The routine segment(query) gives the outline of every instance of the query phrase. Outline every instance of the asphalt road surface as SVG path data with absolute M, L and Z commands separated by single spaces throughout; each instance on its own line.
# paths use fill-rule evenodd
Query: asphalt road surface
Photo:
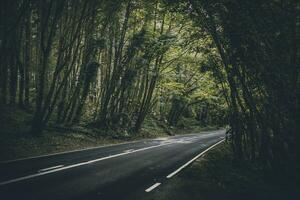
M 225 136 L 225 130 L 203 132 L 199 134 L 193 134 L 178 136 L 137 141 L 123 144 L 89 149 L 85 150 L 12 161 L 0 162 L 0 200 L 29 200 L 33 199 L 40 200 L 58 200 L 62 199 L 99 200 L 141 200 L 150 195 L 153 190 L 158 190 L 161 184 L 168 184 L 168 179 L 181 172 L 182 169 L 199 156 L 206 150 L 213 145 L 221 141 Z

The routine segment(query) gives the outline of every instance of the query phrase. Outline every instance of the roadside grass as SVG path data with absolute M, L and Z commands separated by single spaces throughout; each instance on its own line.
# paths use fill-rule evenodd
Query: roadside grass
M 228 144 L 224 144 L 224 143 L 208 152 L 205 156 L 198 159 L 189 167 L 173 178 L 169 179 L 151 194 L 147 196 L 147 200 L 211 200 L 227 199 L 234 200 L 285 200 L 289 200 L 298 199 L 300 194 L 299 187 L 299 172 L 295 171 L 291 172 L 290 177 L 286 174 L 282 174 L 267 172 L 262 169 L 259 164 L 245 161 L 236 161 L 233 157 L 232 151 Z
M 177 134 L 192 133 L 196 133 L 204 130 L 203 128 L 195 126 L 188 128 L 180 128 L 169 127 L 163 123 L 152 118 L 147 118 L 144 123 L 141 130 L 138 134 L 131 134 L 125 131 L 91 129 L 83 126 L 71 127 L 56 127 L 54 122 L 45 130 L 42 135 L 38 136 L 28 134 L 30 126 L 30 121 L 32 118 L 32 113 L 18 109 L 7 108 L 0 112 L 0 161 L 41 155 L 81 149 L 100 146 L 110 144 L 115 144 L 130 141 L 148 138 L 164 137 Z
M 32 115 L 28 112 L 22 111 L 18 109 L 6 109 L 0 113 L 0 161 L 40 155 L 69 151 L 93 147 L 109 144 L 115 144 L 131 140 L 130 138 L 120 138 L 112 136 L 110 138 L 108 133 L 101 133 L 101 134 L 91 131 L 85 132 L 85 129 L 72 129 L 58 130 L 51 128 L 46 129 L 41 136 L 36 136 L 29 134 L 30 122 Z

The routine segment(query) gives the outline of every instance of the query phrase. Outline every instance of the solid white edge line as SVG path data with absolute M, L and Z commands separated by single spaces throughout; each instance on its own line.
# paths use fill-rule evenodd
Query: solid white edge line
M 160 183 L 156 183 L 150 187 L 149 188 L 144 191 L 146 192 L 150 192 L 156 188 L 160 185 L 162 184 Z
M 9 163 L 21 161 L 34 159 L 39 158 L 44 158 L 57 155 L 61 155 L 71 153 L 79 152 L 89 150 L 99 149 L 107 147 L 112 147 L 120 145 L 129 144 L 137 142 L 142 142 L 145 140 L 133 140 L 135 141 L 126 142 L 122 142 L 115 144 L 111 144 L 99 146 L 91 147 L 80 149 L 67 151 L 54 153 L 50 154 L 47 154 L 36 156 L 21 158 L 20 158 L 9 160 L 0 161 L 0 164 L 7 164 Z M 144 139 L 147 140 L 149 139 Z
M 0 182 L 0 186 L 6 185 L 12 183 L 13 183 L 40 176 L 53 173 L 64 170 L 68 169 L 85 165 L 97 162 L 104 160 L 121 156 L 137 152 L 144 151 L 150 149 L 168 145 L 173 144 L 171 143 L 166 143 L 164 144 L 163 144 L 147 147 L 128 152 L 125 152 L 100 158 L 84 162 L 58 168 L 52 170 L 40 172 L 40 173 L 28 175 L 23 177 L 18 178 L 9 180 L 8 181 Z
M 80 149 L 67 151 L 41 155 L 35 156 L 30 157 L 20 158 L 9 160 L 0 161 L 0 164 L 6 164 L 14 162 L 39 158 L 48 157 L 57 155 L 61 155 L 71 153 L 83 151 L 88 150 L 98 149 L 107 147 L 111 147 L 120 145 L 129 144 L 137 142 L 141 142 L 145 141 L 156 140 L 160 138 L 153 138 L 151 139 L 134 140 L 132 141 L 126 142 L 122 142 L 115 144 L 111 144 L 99 146 L 91 147 Z M 172 136 L 167 137 L 167 138 L 171 138 L 181 136 L 185 136 L 201 134 L 210 134 L 210 132 L 221 131 L 225 129 L 219 129 L 221 130 L 207 131 L 202 131 L 198 133 L 185 134 Z
M 133 149 L 129 149 L 127 150 L 122 151 L 124 152 L 131 152 L 135 150 Z
M 220 141 L 211 146 L 202 152 L 200 153 L 192 159 L 183 165 L 173 172 L 169 174 L 166 178 L 168 178 L 168 179 L 172 177 L 178 173 L 193 162 L 207 152 L 216 146 L 225 141 L 225 139 L 224 139 Z
M 59 165 L 51 167 L 38 170 L 39 173 L 42 172 L 51 170 L 63 167 L 65 165 Z

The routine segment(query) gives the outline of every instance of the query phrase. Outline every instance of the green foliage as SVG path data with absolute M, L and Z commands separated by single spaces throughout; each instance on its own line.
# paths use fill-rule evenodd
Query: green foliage
M 192 0 L 181 4 L 184 8 L 179 11 L 190 16 L 195 25 L 210 35 L 214 43 L 215 51 L 203 51 L 208 57 L 204 60 L 201 68 L 202 72 L 210 71 L 223 89 L 223 94 L 229 107 L 228 117 L 231 128 L 231 136 L 235 153 L 239 158 L 260 159 L 265 161 L 266 166 L 278 168 L 286 166 L 285 161 L 296 159 L 298 150 L 299 108 L 299 49 L 297 45 L 299 41 L 299 34 L 295 33 L 299 31 L 299 2 L 291 0 L 280 4 L 276 1 L 220 1 Z M 168 1 L 172 5 L 173 1 Z
M 220 93 L 220 83 L 214 77 L 212 68 L 220 65 L 220 59 L 212 42 L 212 38 L 200 28 L 185 14 L 178 12 L 186 3 L 179 3 L 181 8 L 175 9 L 166 2 L 161 0 L 150 2 L 145 0 L 133 1 L 86 1 L 74 2 L 70 0 L 52 1 L 43 5 L 39 2 L 28 0 L 28 6 L 22 6 L 22 1 L 17 1 L 10 6 L 5 4 L 7 10 L 3 14 L 3 19 L 1 27 L 5 27 L 5 32 L 1 33 L 5 42 L 0 44 L 0 51 L 8 56 L 1 57 L 0 90 L 2 99 L 0 105 L 7 105 L 9 99 L 12 106 L 16 100 L 20 105 L 24 104 L 23 98 L 27 99 L 26 108 L 32 107 L 34 111 L 34 116 L 31 123 L 32 133 L 39 134 L 50 124 L 58 124 L 62 126 L 81 124 L 128 134 L 134 134 L 140 131 L 146 118 L 154 116 L 158 121 L 176 126 L 183 116 L 192 122 L 197 121 L 203 126 L 219 124 L 213 120 L 218 113 L 222 113 L 219 119 L 225 119 L 223 114 L 227 108 Z M 16 17 L 10 22 L 9 13 Z M 207 107 L 206 115 L 201 114 Z M 11 26 L 16 23 L 16 27 Z

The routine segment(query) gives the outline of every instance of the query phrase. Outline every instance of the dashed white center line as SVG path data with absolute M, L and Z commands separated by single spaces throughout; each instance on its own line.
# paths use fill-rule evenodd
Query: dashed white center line
M 1 186 L 17 182 L 33 178 L 41 176 L 48 174 L 54 173 L 65 170 L 81 166 L 90 164 L 101 161 L 109 159 L 118 157 L 129 154 L 137 152 L 139 152 L 155 148 L 172 144 L 173 143 L 164 143 L 162 144 L 156 145 L 139 149 L 133 150 L 129 152 L 125 152 L 96 159 L 79 163 L 75 164 L 52 169 L 47 169 L 47 171 L 42 171 L 38 173 L 25 176 L 9 180 L 2 182 L 0 182 L 0 186 Z
M 130 154 L 143 151 L 168 145 L 176 143 L 178 143 L 178 140 L 171 140 L 167 141 L 164 141 L 157 145 L 155 145 L 138 149 L 129 149 L 121 153 L 116 154 L 98 158 L 93 160 L 86 161 L 70 165 L 65 166 L 63 165 L 59 165 L 51 167 L 38 170 L 38 173 L 32 174 L 17 178 L 9 180 L 2 182 L 0 182 L 0 186 L 1 186 L 21 181 L 41 176 L 48 174 L 50 174 L 69 169 L 94 163 L 97 162 Z M 201 153 L 184 165 L 172 173 L 167 176 L 167 178 L 170 178 L 176 174 L 180 171 L 199 157 L 215 146 L 222 142 L 223 140 L 213 145 L 212 146 Z M 157 183 L 145 190 L 146 192 L 150 192 L 151 191 L 160 185 L 162 183 Z
M 39 173 L 51 170 L 63 167 L 65 165 L 59 165 L 55 166 L 43 169 L 38 170 Z
M 145 190 L 145 192 L 148 192 L 146 193 L 150 192 L 156 188 L 160 185 L 162 184 L 160 183 L 155 183 L 155 184 Z

